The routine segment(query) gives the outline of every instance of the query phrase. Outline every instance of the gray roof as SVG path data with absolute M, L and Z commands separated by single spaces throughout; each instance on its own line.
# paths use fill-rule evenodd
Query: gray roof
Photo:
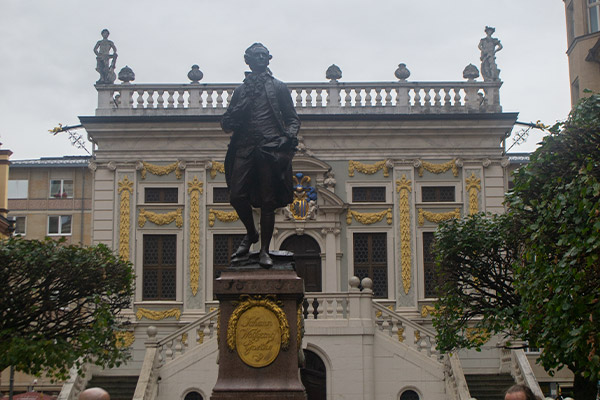
M 10 168 L 29 167 L 77 167 L 87 167 L 92 157 L 90 156 L 65 156 L 61 157 L 43 157 L 39 159 L 23 160 L 10 160 Z

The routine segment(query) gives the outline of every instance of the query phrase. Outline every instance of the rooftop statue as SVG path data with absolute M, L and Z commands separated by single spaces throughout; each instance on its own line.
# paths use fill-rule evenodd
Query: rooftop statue
M 495 28 L 486 26 L 485 31 L 486 37 L 481 39 L 478 46 L 481 52 L 480 61 L 481 59 L 481 74 L 485 82 L 486 81 L 498 81 L 500 71 L 496 65 L 495 54 L 503 48 L 501 41 L 491 36 L 495 31 Z
M 272 268 L 273 262 L 268 251 L 274 228 L 276 209 L 287 205 L 293 201 L 293 187 L 291 162 L 298 143 L 297 136 L 300 126 L 300 121 L 294 107 L 290 92 L 286 85 L 272 76 L 268 67 L 271 56 L 267 48 L 260 43 L 255 43 L 245 51 L 244 59 L 252 71 L 247 75 L 242 85 L 236 88 L 221 123 L 223 130 L 227 133 L 233 132 L 225 161 L 225 171 L 227 183 L 230 193 L 230 202 L 236 211 L 247 231 L 239 247 L 232 256 L 233 260 L 247 255 L 252 244 L 258 242 L 259 234 L 255 227 L 251 207 L 260 208 L 260 243 L 259 264 L 265 268 Z
M 95 84 L 113 84 L 116 78 L 115 68 L 117 57 L 117 51 L 116 47 L 112 41 L 108 40 L 109 32 L 107 29 L 103 29 L 101 33 L 103 39 L 98 41 L 94 47 L 94 52 L 96 56 L 97 65 L 96 70 L 100 75 L 100 79 Z

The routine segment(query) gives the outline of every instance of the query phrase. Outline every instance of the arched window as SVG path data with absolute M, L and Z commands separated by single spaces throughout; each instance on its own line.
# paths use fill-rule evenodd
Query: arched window
M 320 247 L 316 240 L 307 235 L 294 235 L 287 238 L 280 246 L 280 250 L 287 250 L 294 253 L 296 269 L 298 276 L 304 280 L 305 290 L 308 292 L 322 292 L 321 265 Z
M 415 391 L 411 390 L 407 390 L 403 392 L 400 397 L 400 400 L 419 400 L 419 396 Z
M 202 395 L 199 393 L 195 391 L 190 391 L 184 398 L 184 400 L 204 400 Z

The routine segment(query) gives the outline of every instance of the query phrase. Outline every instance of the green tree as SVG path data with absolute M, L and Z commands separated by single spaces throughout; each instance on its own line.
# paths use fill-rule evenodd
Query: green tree
M 119 365 L 129 354 L 115 334 L 122 326 L 118 313 L 129 306 L 133 291 L 134 276 L 130 263 L 119 258 L 107 247 L 103 245 L 84 247 L 65 245 L 64 241 L 55 241 L 48 238 L 42 241 L 11 238 L 0 243 L 0 281 L 3 285 L 0 291 L 0 370 L 12 365 L 18 370 L 31 374 L 47 373 L 58 378 L 65 378 L 71 366 L 89 362 L 108 367 Z
M 437 305 L 438 313 L 433 319 L 438 331 L 440 346 L 443 350 L 464 347 L 479 347 L 482 335 L 468 335 L 467 329 L 474 327 L 490 334 L 508 333 L 544 349 L 539 361 L 546 370 L 566 367 L 575 373 L 574 391 L 576 400 L 595 399 L 596 380 L 600 378 L 600 132 L 600 95 L 595 94 L 575 105 L 566 122 L 556 124 L 537 150 L 531 155 L 529 164 L 517 171 L 514 189 L 507 197 L 508 212 L 507 216 L 487 217 L 479 216 L 442 225 L 437 233 L 435 249 L 440 273 L 448 275 Z M 473 301 L 474 293 L 483 293 L 489 299 L 478 303 Z M 453 278 L 451 267 L 462 271 Z M 503 279 L 506 285 L 499 285 L 495 278 Z M 461 285 L 460 276 L 471 284 Z

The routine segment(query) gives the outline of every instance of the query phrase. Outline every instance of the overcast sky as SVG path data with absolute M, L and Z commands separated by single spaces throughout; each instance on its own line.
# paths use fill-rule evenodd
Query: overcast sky
M 47 131 L 58 124 L 77 125 L 79 116 L 93 116 L 97 104 L 95 58 L 92 50 L 103 28 L 108 28 L 118 51 L 117 71 L 127 64 L 135 71 L 137 83 L 188 83 L 187 74 L 192 64 L 198 64 L 204 75 L 203 83 L 240 82 L 246 69 L 243 59 L 244 49 L 257 40 L 264 43 L 272 53 L 271 69 L 276 77 L 286 82 L 325 81 L 325 69 L 335 62 L 343 71 L 342 81 L 393 81 L 398 63 L 406 63 L 413 81 L 463 81 L 462 71 L 469 62 L 480 67 L 478 44 L 486 25 L 494 26 L 504 48 L 496 55 L 502 81 L 501 102 L 504 112 L 519 112 L 519 120 L 528 122 L 540 120 L 547 124 L 566 118 L 570 109 L 564 5 L 560 0 L 334 0 L 245 0 L 111 0 L 97 1 L 73 0 L 0 0 L 0 40 L 2 59 L 0 63 L 0 141 L 5 149 L 13 150 L 12 160 L 84 153 L 71 146 L 65 134 L 54 137 Z M 532 151 L 541 135 L 532 135 L 526 144 L 511 151 Z

